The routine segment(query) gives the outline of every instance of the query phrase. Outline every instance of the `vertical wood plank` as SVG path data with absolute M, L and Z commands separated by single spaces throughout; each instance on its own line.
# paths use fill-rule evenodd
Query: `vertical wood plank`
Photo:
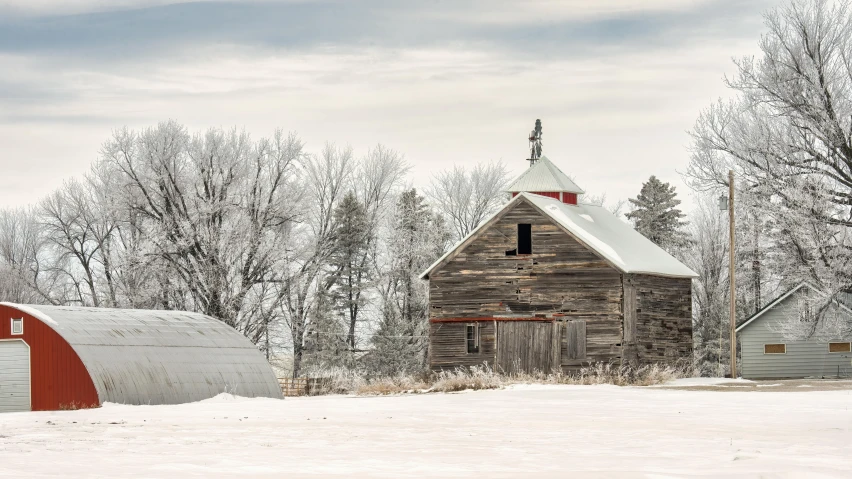
M 637 325 L 637 293 L 634 275 L 630 274 L 623 274 L 623 327 L 622 358 L 623 364 L 634 367 L 638 366 Z

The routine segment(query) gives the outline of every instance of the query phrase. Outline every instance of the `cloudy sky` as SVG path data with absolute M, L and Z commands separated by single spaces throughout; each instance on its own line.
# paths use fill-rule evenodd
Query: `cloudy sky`
M 212 126 L 243 127 L 257 137 L 270 135 L 278 127 L 298 133 L 313 152 L 327 141 L 352 146 L 359 154 L 378 142 L 403 152 L 413 168 L 413 185 L 422 186 L 435 171 L 456 165 L 501 159 L 518 174 L 527 164 L 527 135 L 537 117 L 544 123 L 544 153 L 591 194 L 606 193 L 609 199 L 632 197 L 652 173 L 687 191 L 678 174 L 688 164 L 688 131 L 701 108 L 726 93 L 721 78 L 733 72 L 731 57 L 754 54 L 762 26 L 761 13 L 778 0 L 296 0 L 187 2 L 120 0 L 0 0 L 0 178 L 0 207 L 31 204 L 69 178 L 84 174 L 114 127 L 142 128 L 172 118 L 197 131 Z

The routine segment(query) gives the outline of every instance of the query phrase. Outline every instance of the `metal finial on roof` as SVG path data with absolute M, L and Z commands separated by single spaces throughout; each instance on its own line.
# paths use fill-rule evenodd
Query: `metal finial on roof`
M 542 127 L 541 120 L 537 119 L 535 123 L 535 128 L 531 133 L 529 139 L 531 152 L 529 160 L 532 167 L 541 156 L 542 152 Z

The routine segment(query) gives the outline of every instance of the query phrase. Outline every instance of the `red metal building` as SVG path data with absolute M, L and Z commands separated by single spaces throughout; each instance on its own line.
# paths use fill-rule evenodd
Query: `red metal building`
M 273 372 L 263 356 L 245 337 L 219 320 L 201 314 L 175 311 L 158 311 L 50 306 L 35 306 L 0 303 L 0 412 L 30 410 L 49 410 L 96 407 L 105 402 L 132 404 L 173 404 L 201 400 L 226 391 L 249 397 L 280 397 L 280 388 Z

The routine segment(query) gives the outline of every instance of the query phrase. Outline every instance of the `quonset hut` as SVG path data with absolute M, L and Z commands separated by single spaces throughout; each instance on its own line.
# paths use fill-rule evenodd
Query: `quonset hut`
M 598 362 L 637 365 L 668 363 L 692 357 L 691 281 L 697 274 L 602 207 L 577 203 L 577 196 L 584 192 L 547 158 L 540 155 L 540 123 L 537 129 L 529 139 L 535 142 L 531 167 L 508 188 L 513 198 L 426 270 L 420 278 L 429 280 L 430 362 L 433 371 L 485 364 L 505 372 L 527 371 L 566 372 Z
M 263 356 L 244 336 L 215 318 L 195 313 L 176 311 L 111 309 L 64 306 L 21 305 L 0 302 L 0 412 L 95 407 L 106 402 L 129 404 L 176 404 L 202 400 L 226 391 L 240 396 L 281 398 L 280 387 L 271 368 Z

